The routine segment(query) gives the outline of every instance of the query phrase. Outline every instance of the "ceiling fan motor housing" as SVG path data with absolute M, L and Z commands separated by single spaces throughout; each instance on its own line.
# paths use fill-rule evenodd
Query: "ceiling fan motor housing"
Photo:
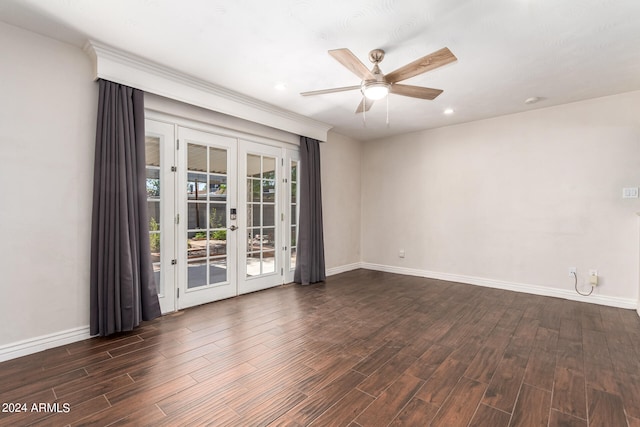
M 374 49 L 369 54 L 369 59 L 374 65 L 371 71 L 374 79 L 366 79 L 361 82 L 361 91 L 365 97 L 371 100 L 378 100 L 384 98 L 389 92 L 391 84 L 387 82 L 378 65 L 384 58 L 385 52 L 381 49 Z
M 377 64 L 383 60 L 385 55 L 385 54 L 384 50 L 380 49 L 375 49 L 369 52 L 369 59 L 372 63 Z

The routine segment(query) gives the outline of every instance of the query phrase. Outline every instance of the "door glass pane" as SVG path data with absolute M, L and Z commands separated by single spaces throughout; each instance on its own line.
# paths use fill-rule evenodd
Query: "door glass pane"
M 258 276 L 261 274 L 260 267 L 260 253 L 250 253 L 252 254 L 247 254 L 247 258 L 246 273 L 248 277 Z
M 148 221 L 149 231 L 160 231 L 160 200 L 152 200 L 147 202 L 148 216 Z
M 263 253 L 262 266 L 262 272 L 263 274 L 268 273 L 274 273 L 275 271 L 275 252 L 273 251 L 266 251 Z
M 272 157 L 263 157 L 263 178 L 268 179 L 275 179 L 276 159 Z
M 160 138 L 151 136 L 145 136 L 145 160 L 147 166 L 151 166 L 160 167 Z
M 216 174 L 209 177 L 209 199 L 212 201 L 217 201 L 222 202 L 226 201 L 227 197 L 227 180 L 226 176 Z
M 154 198 L 159 199 L 160 195 L 160 180 L 159 175 L 160 171 L 159 168 L 147 166 L 146 171 L 146 185 L 147 197 L 150 199 Z
M 275 180 L 271 179 L 267 179 L 269 180 L 263 180 L 263 201 L 268 202 L 275 202 Z
M 260 250 L 260 243 L 255 237 L 256 234 L 259 234 L 259 228 L 257 232 L 256 233 L 256 229 L 250 228 L 247 231 L 247 250 L 246 248 L 247 253 L 251 253 Z
M 291 269 L 294 270 L 296 265 L 296 258 L 297 248 L 292 247 L 291 250 L 291 256 L 290 261 Z
M 189 200 L 206 200 L 208 191 L 207 190 L 207 175 L 198 173 L 188 173 L 187 182 L 187 195 Z
M 248 154 L 246 159 L 247 163 L 246 194 L 248 203 L 247 208 L 247 226 L 250 227 L 247 232 L 247 258 L 246 273 L 247 277 L 257 276 L 268 273 L 274 273 L 276 268 L 275 240 L 277 219 L 276 199 L 276 176 L 277 158 Z
M 189 232 L 187 240 L 187 255 L 188 259 L 201 258 L 206 257 L 207 235 L 206 231 L 198 231 L 196 232 Z
M 150 243 L 151 261 L 155 263 L 160 263 L 160 253 L 161 247 L 160 236 L 160 232 L 150 232 Z
M 273 204 L 265 204 L 263 207 L 263 225 L 266 226 L 275 226 L 275 205 Z
M 293 182 L 291 184 L 291 203 L 296 203 L 297 201 L 297 183 Z
M 226 149 L 189 144 L 188 157 L 188 169 L 205 172 L 201 173 L 189 172 L 187 174 L 188 252 L 189 265 L 188 270 L 188 288 L 212 285 L 227 281 L 227 203 L 227 173 L 228 153 Z
M 153 269 L 153 274 L 158 295 L 163 295 L 163 284 L 161 281 L 161 247 L 160 214 L 162 201 L 160 197 L 160 146 L 161 142 L 160 138 L 146 135 L 145 141 L 146 181 L 149 240 L 149 247 Z
M 249 204 L 247 207 L 247 219 L 248 217 L 247 225 L 250 227 L 258 227 L 261 225 L 260 204 Z
M 212 259 L 209 265 L 209 284 L 213 284 L 227 281 L 227 257 L 217 257 Z
M 209 172 L 214 173 L 222 174 L 227 175 L 227 151 L 224 149 L 220 149 L 211 147 L 209 148 L 210 156 L 210 163 Z
M 272 251 L 275 247 L 275 228 L 263 228 L 262 231 L 261 237 L 262 249 L 265 250 L 271 249 Z
M 206 147 L 194 144 L 187 144 L 187 160 L 188 158 L 187 166 L 188 170 L 192 171 L 207 172 L 207 154 Z
M 154 231 L 156 232 L 151 231 L 149 236 L 150 240 L 150 246 L 151 260 L 153 268 L 153 273 L 155 280 L 156 290 L 159 295 L 163 292 L 160 287 L 161 281 L 160 273 L 161 265 L 160 261 L 161 259 L 161 250 L 160 231 Z
M 198 260 L 192 260 L 188 261 L 188 273 L 187 288 L 190 289 L 207 285 L 206 280 L 207 272 L 206 268 L 207 264 L 207 259 L 200 259 Z
M 251 203 L 252 202 L 260 202 L 261 200 L 260 194 L 261 190 L 261 180 L 257 179 L 247 179 L 247 201 Z
M 297 249 L 297 229 L 299 209 L 297 193 L 298 173 L 299 168 L 298 166 L 299 162 L 293 159 L 290 164 L 291 169 L 290 182 L 290 192 L 291 196 L 290 201 L 290 254 L 289 267 L 291 271 L 295 270 Z
M 249 154 L 247 157 L 247 176 L 250 177 L 261 178 L 261 156 Z
M 209 214 L 209 226 L 211 229 L 226 228 L 226 203 L 210 203 L 209 205 L 210 209 Z
M 211 239 L 209 242 L 209 255 L 213 257 L 213 256 L 217 256 L 226 255 L 227 247 L 227 232 L 226 228 L 221 230 L 216 230 L 211 233 Z
M 207 204 L 199 202 L 188 202 L 188 229 L 207 229 Z

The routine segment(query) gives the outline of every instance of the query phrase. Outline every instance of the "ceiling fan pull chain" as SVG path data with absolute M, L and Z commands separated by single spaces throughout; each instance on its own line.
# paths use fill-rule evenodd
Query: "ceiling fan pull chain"
M 389 126 L 389 96 L 387 96 L 386 99 L 386 124 L 388 128 Z
M 363 126 L 366 127 L 366 97 L 363 96 Z

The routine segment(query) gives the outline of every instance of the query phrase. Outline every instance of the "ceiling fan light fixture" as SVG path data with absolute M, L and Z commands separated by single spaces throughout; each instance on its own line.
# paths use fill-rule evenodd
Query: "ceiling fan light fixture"
M 379 100 L 385 98 L 389 93 L 390 84 L 385 82 L 377 81 L 370 82 L 364 82 L 362 85 L 362 92 L 365 97 L 370 100 Z

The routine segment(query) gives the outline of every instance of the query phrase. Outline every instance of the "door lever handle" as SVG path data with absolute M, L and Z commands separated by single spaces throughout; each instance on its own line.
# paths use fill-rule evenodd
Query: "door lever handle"
M 232 225 L 228 228 L 232 231 L 234 231 L 238 229 L 238 227 L 234 225 Z

